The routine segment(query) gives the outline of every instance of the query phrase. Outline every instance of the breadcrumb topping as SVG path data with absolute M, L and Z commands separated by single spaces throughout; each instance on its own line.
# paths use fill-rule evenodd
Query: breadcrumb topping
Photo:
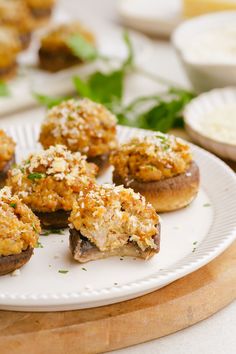
M 14 154 L 15 148 L 15 143 L 12 138 L 7 135 L 4 131 L 0 130 L 0 171 L 4 168 L 7 163 L 11 160 Z
M 85 99 L 65 101 L 49 110 L 46 118 L 41 128 L 40 141 L 45 148 L 57 144 L 62 144 L 67 146 L 72 151 L 79 151 L 90 157 L 106 154 L 116 147 L 116 117 L 102 105 L 85 98 Z
M 12 1 L 6 0 L 0 0 L 0 22 L 3 24 L 15 27 L 21 33 L 28 32 L 32 30 L 33 23 L 32 20 L 29 10 L 25 3 L 22 1 L 16 0 Z
M 0 192 L 0 256 L 6 256 L 14 254 L 18 254 L 25 250 L 29 247 L 35 247 L 38 240 L 38 236 L 41 231 L 40 224 L 39 220 L 33 213 L 26 205 L 22 203 L 18 197 L 14 195 L 12 197 L 11 189 L 8 187 L 4 187 Z
M 154 238 L 158 232 L 157 227 L 159 222 L 159 218 L 151 204 L 147 203 L 144 197 L 130 189 L 125 189 L 123 186 L 103 185 L 95 188 L 84 195 L 80 196 L 74 206 L 70 217 L 71 227 L 77 229 L 83 236 L 87 238 L 98 247 L 101 251 L 105 251 L 120 248 L 128 242 L 134 242 L 143 250 L 149 248 L 154 249 L 158 246 L 155 245 Z
M 61 24 L 57 26 L 51 30 L 44 36 L 41 39 L 41 48 L 45 50 L 51 51 L 59 49 L 63 51 L 67 51 L 71 52 L 71 50 L 68 46 L 67 44 L 67 40 L 73 35 L 80 34 L 84 39 L 94 45 L 95 41 L 93 34 L 86 29 L 79 21 L 75 21 L 77 22 L 73 22 Z
M 115 151 L 111 154 L 110 163 L 114 165 L 115 173 L 124 178 L 133 179 L 143 182 L 147 182 L 156 181 L 174 176 L 185 172 L 192 161 L 192 154 L 189 146 L 185 141 L 180 138 L 159 132 L 154 135 L 148 136 L 144 138 L 134 138 L 129 142 L 122 145 Z
M 50 212 L 61 209 L 66 210 L 71 210 L 75 198 L 77 193 L 89 187 L 95 183 L 95 178 L 98 170 L 97 166 L 86 161 L 86 157 L 81 155 L 79 152 L 75 153 L 70 152 L 65 146 L 59 145 L 52 146 L 47 150 L 41 151 L 30 155 L 28 159 L 24 161 L 21 165 L 16 167 L 9 172 L 7 181 L 7 185 L 11 186 L 14 192 L 29 206 L 35 211 Z

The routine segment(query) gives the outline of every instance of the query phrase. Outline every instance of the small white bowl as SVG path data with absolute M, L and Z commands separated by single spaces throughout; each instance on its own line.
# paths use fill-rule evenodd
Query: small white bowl
M 230 87 L 226 88 L 220 89 L 215 89 L 209 92 L 201 94 L 190 102 L 185 108 L 183 113 L 185 125 L 186 130 L 192 139 L 194 141 L 206 149 L 210 151 L 223 158 L 232 160 L 236 162 L 236 144 L 230 144 L 216 140 L 208 136 L 207 133 L 202 126 L 200 122 L 209 113 L 219 108 L 220 109 L 230 104 L 236 104 L 236 87 Z
M 182 4 L 181 0 L 119 0 L 117 6 L 119 15 L 121 19 L 124 24 L 138 30 L 151 35 L 165 37 L 169 37 L 173 31 L 177 26 L 183 20 L 182 15 Z
M 207 30 L 218 28 L 223 25 L 227 25 L 231 23 L 235 25 L 236 21 L 236 11 L 226 11 L 222 12 L 214 13 L 197 17 L 186 21 L 176 28 L 172 36 L 172 42 L 177 52 L 189 78 L 194 88 L 198 92 L 202 92 L 217 88 L 236 85 L 236 60 L 233 62 L 222 61 L 217 63 L 190 58 L 187 56 L 189 43 L 193 42 L 196 35 L 207 32 Z

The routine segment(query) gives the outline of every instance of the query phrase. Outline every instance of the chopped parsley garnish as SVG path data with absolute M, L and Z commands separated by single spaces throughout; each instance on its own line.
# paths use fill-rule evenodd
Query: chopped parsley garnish
M 32 224 L 32 227 L 35 232 L 37 232 L 37 230 L 34 224 Z
M 33 172 L 35 173 L 30 173 L 27 177 L 28 179 L 33 180 L 41 179 L 46 177 L 47 176 L 43 173 Z
M 197 241 L 195 241 L 194 240 L 193 245 L 195 245 L 199 242 Z
M 43 245 L 38 241 L 35 247 L 36 248 L 43 248 Z
M 66 270 L 58 270 L 58 273 L 65 274 L 66 274 L 70 271 Z
M 87 271 L 87 269 L 83 267 L 81 268 L 83 271 Z
M 10 206 L 15 209 L 16 207 L 16 203 L 10 203 Z
M 5 97 L 10 95 L 10 91 L 9 88 L 7 84 L 1 80 L 0 81 L 0 96 Z
M 208 203 L 206 203 L 202 206 L 205 207 L 209 207 L 212 206 Z
M 194 253 L 196 251 L 196 247 L 194 247 L 192 251 Z
M 49 236 L 51 234 L 57 234 L 62 235 L 63 233 L 63 229 L 51 229 L 47 230 L 44 230 L 41 234 L 41 236 Z
M 195 97 L 195 93 L 180 87 L 175 83 L 147 71 L 136 64 L 135 55 L 132 41 L 127 30 L 123 34 L 123 40 L 126 47 L 127 54 L 125 59 L 120 63 L 119 67 L 112 70 L 97 70 L 93 72 L 85 78 L 77 76 L 73 78 L 74 85 L 79 97 L 85 97 L 97 102 L 103 104 L 117 116 L 119 124 L 138 127 L 155 131 L 167 132 L 174 127 L 183 127 L 183 122 L 182 113 L 185 105 Z M 138 74 L 165 86 L 162 92 L 150 95 L 137 97 L 126 105 L 124 99 L 126 77 L 131 73 Z M 104 63 L 110 63 L 115 58 L 105 56 L 101 53 L 89 42 L 79 34 L 74 34 L 68 39 L 67 44 L 72 51 L 74 55 L 85 61 L 103 60 Z M 51 107 L 64 99 L 60 97 L 52 97 L 35 94 L 35 96 L 41 104 Z M 165 141 L 166 137 L 158 136 L 163 143 L 164 149 L 168 150 L 168 142 Z

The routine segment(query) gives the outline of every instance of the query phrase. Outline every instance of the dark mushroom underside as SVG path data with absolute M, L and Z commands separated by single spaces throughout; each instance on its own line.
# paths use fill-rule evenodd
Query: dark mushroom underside
M 12 158 L 8 161 L 3 169 L 3 170 L 0 171 L 0 188 L 2 188 L 4 186 L 6 178 L 7 178 L 7 174 L 12 165 L 15 163 L 15 153 Z
M 155 254 L 159 252 L 160 248 L 160 224 L 158 224 L 157 229 L 157 233 L 155 237 L 154 236 L 154 241 L 157 246 L 155 250 L 150 248 L 144 251 L 141 250 L 136 243 L 132 242 L 128 242 L 127 244 L 120 248 L 109 251 L 102 252 L 93 244 L 78 231 L 75 229 L 70 229 L 70 248 L 74 259 L 81 263 L 84 263 L 89 261 L 101 259 L 106 258 L 113 256 L 125 256 L 141 258 L 146 260 L 150 258 Z
M 35 8 L 31 7 L 30 10 L 32 14 L 35 19 L 41 19 L 50 17 L 52 13 L 52 7 L 39 8 Z
M 58 210 L 59 211 L 51 212 L 40 212 L 34 211 L 35 215 L 39 218 L 42 226 L 47 229 L 51 229 L 66 228 L 68 225 L 68 219 L 70 215 L 70 211 Z
M 99 175 L 107 166 L 108 168 L 109 162 L 109 154 L 102 154 L 104 155 L 100 155 L 93 157 L 88 157 L 87 160 L 88 162 L 93 163 L 97 165 L 99 169 Z
M 56 72 L 64 69 L 78 64 L 82 62 L 82 61 L 69 50 L 56 50 L 49 51 L 43 48 L 39 48 L 39 53 L 40 67 L 44 70 L 46 70 L 52 72 Z
M 0 275 L 4 275 L 14 271 L 15 270 L 20 268 L 26 263 L 29 261 L 33 253 L 33 248 L 29 247 L 27 249 L 18 254 L 11 255 L 7 256 L 0 256 Z

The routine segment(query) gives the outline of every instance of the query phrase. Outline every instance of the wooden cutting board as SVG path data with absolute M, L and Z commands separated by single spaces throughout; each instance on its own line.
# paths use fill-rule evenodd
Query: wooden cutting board
M 139 298 L 116 304 L 93 309 L 63 312 L 47 313 L 31 313 L 0 311 L 0 347 L 1 354 L 83 354 L 104 352 L 132 345 L 164 336 L 203 320 L 228 304 L 236 298 L 236 241 L 231 247 L 215 260 L 199 270 L 157 291 Z

